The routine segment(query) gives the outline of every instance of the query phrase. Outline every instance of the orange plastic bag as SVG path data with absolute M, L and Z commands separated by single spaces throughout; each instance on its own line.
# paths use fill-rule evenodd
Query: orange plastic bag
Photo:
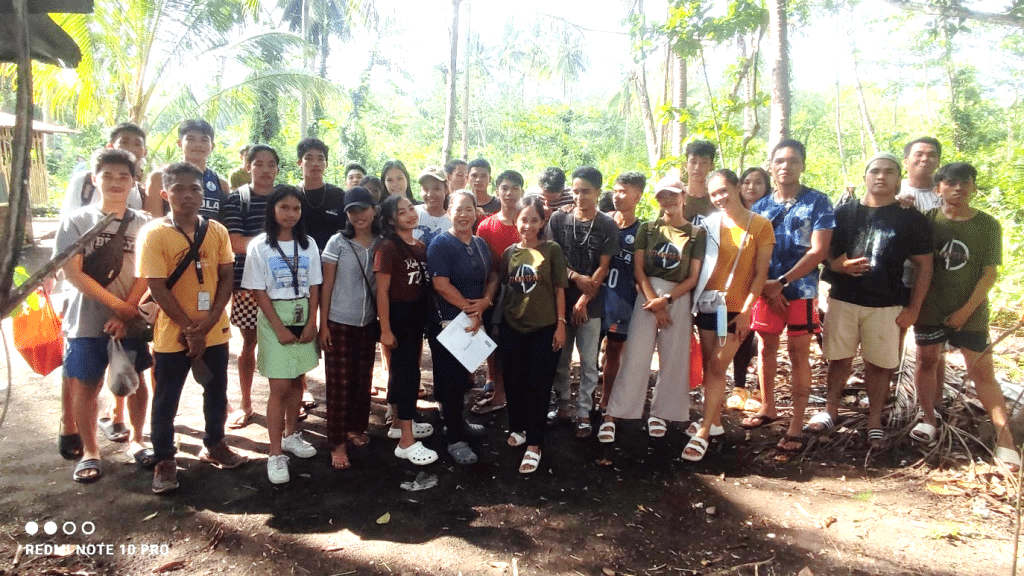
M 690 386 L 692 390 L 702 385 L 703 381 L 703 362 L 700 344 L 696 335 L 691 332 L 690 355 Z
M 31 294 L 23 304 L 21 313 L 13 318 L 13 330 L 15 345 L 30 367 L 37 373 L 45 376 L 61 365 L 64 346 L 61 331 L 61 321 L 54 309 L 47 294 L 40 289 Z

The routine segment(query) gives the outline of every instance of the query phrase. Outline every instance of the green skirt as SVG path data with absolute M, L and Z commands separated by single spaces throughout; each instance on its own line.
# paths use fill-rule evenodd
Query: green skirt
M 262 376 L 275 379 L 293 379 L 303 375 L 314 368 L 319 364 L 319 353 L 316 346 L 316 340 L 309 343 L 281 344 L 270 322 L 261 310 L 258 315 L 257 328 L 258 345 L 257 350 L 257 367 Z M 300 298 L 293 300 L 276 300 L 272 301 L 276 313 L 287 326 L 293 319 L 295 307 L 298 303 L 302 310 L 302 325 L 309 319 L 309 298 Z

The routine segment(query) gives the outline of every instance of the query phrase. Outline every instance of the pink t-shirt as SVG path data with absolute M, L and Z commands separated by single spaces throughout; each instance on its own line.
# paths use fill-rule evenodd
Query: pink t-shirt
M 496 213 L 484 219 L 479 225 L 477 229 L 477 235 L 483 239 L 488 245 L 494 254 L 495 259 L 499 261 L 505 250 L 510 246 L 520 241 L 521 238 L 516 225 L 506 225 L 499 220 L 500 213 Z

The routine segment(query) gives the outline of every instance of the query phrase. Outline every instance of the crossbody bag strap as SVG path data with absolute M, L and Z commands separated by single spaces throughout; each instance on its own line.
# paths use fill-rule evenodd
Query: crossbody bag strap
M 752 226 L 753 218 L 753 212 L 748 220 L 747 227 L 741 239 L 739 248 L 728 277 L 723 291 L 727 293 L 732 284 L 737 266 L 747 240 L 750 234 L 750 230 Z
M 199 250 L 205 238 L 208 227 L 208 219 L 200 217 L 200 223 L 196 233 L 195 241 L 186 254 L 172 273 L 165 281 L 165 285 L 168 290 L 172 289 L 184 273 L 188 266 L 199 258 Z
M 367 292 L 370 297 L 374 297 L 374 291 L 371 285 L 365 272 L 365 266 L 360 260 L 357 253 L 354 248 L 351 244 L 351 240 L 346 238 L 346 243 L 349 247 L 355 257 L 360 269 L 361 274 L 363 278 L 367 288 Z

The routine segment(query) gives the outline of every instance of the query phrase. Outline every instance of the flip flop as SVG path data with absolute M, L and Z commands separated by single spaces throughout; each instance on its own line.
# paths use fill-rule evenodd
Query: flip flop
M 102 469 L 100 459 L 91 459 L 83 460 L 76 464 L 73 473 L 73 480 L 79 483 L 87 484 L 95 482 L 102 477 Z M 86 475 L 83 473 L 90 470 L 96 471 L 96 475 Z
M 806 445 L 808 439 L 805 435 L 795 436 L 786 435 L 776 444 L 776 449 L 782 452 L 791 453 L 797 453 L 802 451 Z M 797 443 L 800 445 L 796 448 L 784 448 L 783 445 L 788 443 Z
M 474 404 L 471 410 L 474 414 L 481 415 L 486 415 L 503 409 L 506 407 L 506 403 L 496 404 L 492 403 L 493 396 L 483 399 Z
M 236 409 L 227 416 L 226 427 L 230 429 L 239 429 L 247 426 L 254 415 L 254 412 L 245 412 L 241 409 Z
M 331 461 L 332 467 L 336 470 L 345 470 L 351 468 L 352 464 L 347 454 L 343 455 L 339 455 L 331 451 Z
M 114 442 L 122 443 L 127 441 L 130 435 L 130 431 L 123 422 L 114 422 L 108 417 L 98 418 L 98 426 L 108 440 Z
M 307 409 L 311 409 L 316 408 L 318 404 L 312 395 L 309 391 L 305 391 L 302 396 L 302 406 Z
M 152 469 L 156 465 L 158 461 L 152 448 L 142 448 L 133 452 L 132 452 L 130 446 L 127 452 L 128 456 L 133 459 L 137 465 L 145 469 Z
M 541 456 L 540 454 L 529 450 L 527 450 L 524 454 L 523 458 L 519 467 L 519 472 L 522 474 L 530 474 L 536 472 L 539 467 Z
M 348 434 L 347 439 L 353 446 L 360 447 L 364 447 L 368 445 L 370 441 L 369 437 L 365 432 L 360 434 Z
M 740 424 L 743 429 L 754 429 L 768 425 L 780 419 L 778 416 L 773 417 L 762 414 L 756 414 L 744 419 Z
M 58 434 L 57 444 L 60 455 L 66 460 L 75 460 L 81 457 L 83 450 L 83 444 L 80 434 L 77 433 L 73 434 Z

